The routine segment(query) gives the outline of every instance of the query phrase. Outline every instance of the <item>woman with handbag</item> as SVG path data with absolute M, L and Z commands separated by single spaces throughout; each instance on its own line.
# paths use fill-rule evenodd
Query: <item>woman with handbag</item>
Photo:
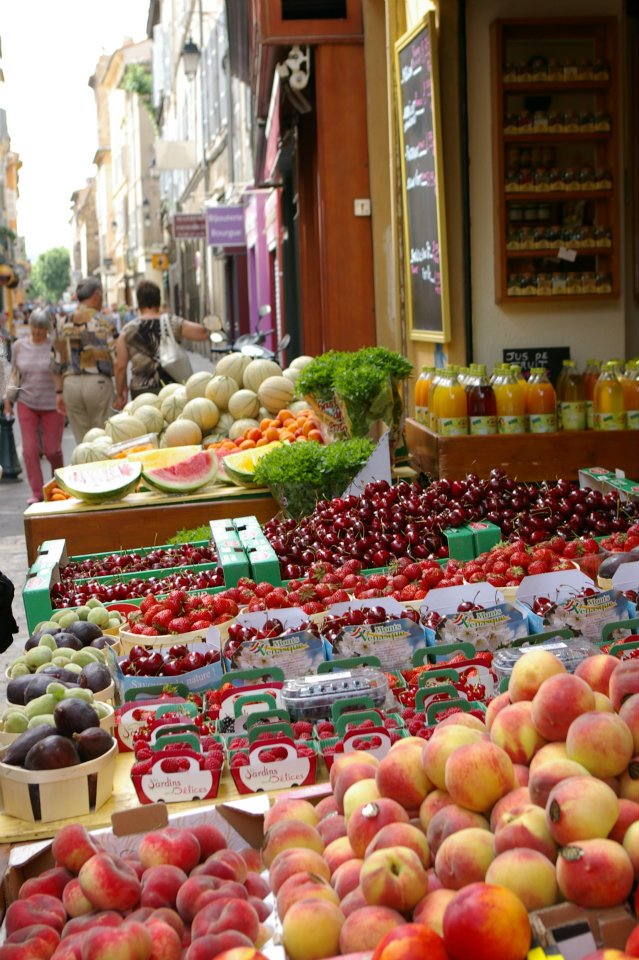
M 62 396 L 62 377 L 52 371 L 52 353 L 53 345 L 49 335 L 51 326 L 48 311 L 44 309 L 35 309 L 29 317 L 29 336 L 19 340 L 13 346 L 12 361 L 4 408 L 6 415 L 11 415 L 12 404 L 16 403 L 26 471 L 32 494 L 28 501 L 28 505 L 43 500 L 43 479 L 40 461 L 40 432 L 44 453 L 50 464 L 52 472 L 63 465 L 62 442 L 65 414 L 64 402 Z
M 203 326 L 160 311 L 161 299 L 161 289 L 152 281 L 140 281 L 136 290 L 138 317 L 125 324 L 117 341 L 115 374 L 117 402 L 120 407 L 128 400 L 127 367 L 131 362 L 131 375 L 130 390 L 132 399 L 143 393 L 158 393 L 162 386 L 171 382 L 184 382 L 192 372 L 188 356 L 179 343 L 184 339 L 202 341 L 208 339 L 210 333 Z

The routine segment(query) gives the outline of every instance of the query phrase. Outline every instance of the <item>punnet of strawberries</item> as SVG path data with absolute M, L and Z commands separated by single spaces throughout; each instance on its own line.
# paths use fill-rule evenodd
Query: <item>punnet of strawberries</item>
M 137 611 L 128 614 L 127 621 L 129 632 L 136 635 L 152 637 L 173 634 L 177 635 L 197 631 L 206 630 L 213 625 L 218 625 L 235 618 L 240 610 L 237 603 L 225 594 L 189 594 L 183 590 L 173 590 L 165 597 L 159 600 L 154 596 L 146 596 Z
M 201 741 L 202 753 L 199 753 L 184 743 L 179 742 L 167 744 L 161 750 L 156 752 L 149 744 L 142 742 L 136 744 L 135 753 L 135 761 L 131 769 L 131 776 L 143 775 L 151 772 L 153 766 L 161 758 L 163 773 L 179 773 L 188 771 L 191 766 L 190 759 L 195 758 L 201 770 L 219 771 L 223 767 L 225 755 L 223 746 L 213 737 L 203 737 Z

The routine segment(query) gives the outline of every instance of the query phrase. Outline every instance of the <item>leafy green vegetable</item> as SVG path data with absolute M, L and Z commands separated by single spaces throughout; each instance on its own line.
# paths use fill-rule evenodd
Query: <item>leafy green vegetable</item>
M 327 445 L 308 443 L 285 444 L 265 456 L 258 462 L 254 476 L 255 482 L 261 486 L 268 486 L 276 498 L 290 516 L 297 518 L 310 514 L 319 499 L 330 499 L 341 494 L 368 459 L 374 447 L 373 443 L 367 439 L 360 438 Z
M 338 371 L 335 380 L 335 391 L 341 403 L 352 436 L 359 437 L 367 435 L 372 423 L 380 419 L 388 423 L 392 422 L 393 401 L 391 380 L 387 372 L 371 363 L 367 358 L 355 355 L 351 364 L 342 366 Z
M 335 351 L 330 351 L 315 358 L 304 367 L 296 382 L 296 388 L 298 395 L 302 397 L 310 395 L 321 401 L 329 401 L 333 398 L 335 374 L 342 360 L 352 355 Z
M 183 529 L 179 531 L 172 537 L 166 540 L 167 544 L 175 545 L 183 543 L 192 543 L 198 541 L 209 541 L 211 537 L 211 530 L 209 525 L 205 524 L 197 528 L 189 529 Z

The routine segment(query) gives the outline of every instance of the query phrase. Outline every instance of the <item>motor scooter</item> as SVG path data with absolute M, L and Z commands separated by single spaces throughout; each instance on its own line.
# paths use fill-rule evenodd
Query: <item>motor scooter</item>
M 267 359 L 279 362 L 278 358 L 286 349 L 290 342 L 290 335 L 286 334 L 279 340 L 275 352 L 264 345 L 266 337 L 274 333 L 274 329 L 263 330 L 259 327 L 264 317 L 271 316 L 271 305 L 265 305 L 259 308 L 256 330 L 251 333 L 241 335 L 231 344 L 226 330 L 218 317 L 211 317 L 206 325 L 210 330 L 211 352 L 216 360 L 233 352 L 238 352 L 253 359 Z

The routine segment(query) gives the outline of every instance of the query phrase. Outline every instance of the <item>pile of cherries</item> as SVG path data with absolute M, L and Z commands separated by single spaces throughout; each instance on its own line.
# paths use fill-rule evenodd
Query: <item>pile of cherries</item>
M 244 642 L 264 641 L 268 642 L 275 638 L 288 636 L 293 633 L 308 631 L 319 637 L 319 629 L 317 624 L 309 620 L 301 622 L 297 627 L 285 627 L 281 620 L 275 617 L 268 617 L 260 627 L 235 622 L 228 627 L 228 639 L 224 647 L 225 656 L 230 659 L 235 655 Z
M 73 580 L 65 580 L 53 585 L 51 589 L 52 605 L 54 609 L 82 606 L 93 597 L 103 603 L 124 602 L 151 594 L 156 595 L 164 594 L 174 589 L 188 590 L 213 588 L 225 585 L 222 568 L 196 571 L 185 569 L 165 577 L 135 578 L 108 583 L 92 580 L 79 583 Z
M 408 556 L 416 560 L 444 558 L 449 554 L 443 530 L 480 519 L 499 525 L 505 538 L 514 536 L 533 546 L 556 534 L 569 538 L 580 536 L 602 536 L 625 530 L 639 515 L 639 505 L 630 502 L 620 505 L 615 494 L 577 488 L 576 484 L 564 479 L 534 487 L 517 482 L 496 468 L 487 479 L 481 479 L 472 473 L 462 480 L 441 479 L 425 488 L 416 483 L 400 482 L 392 486 L 384 481 L 369 482 L 362 497 L 350 496 L 319 502 L 311 515 L 297 522 L 292 519 L 272 519 L 265 526 L 265 532 L 279 559 L 283 579 L 297 578 L 316 560 L 341 564 L 351 557 L 359 558 L 365 568 L 386 566 L 393 558 Z
M 533 600 L 531 607 L 534 613 L 543 618 L 548 618 L 561 605 L 556 601 L 547 596 L 536 596 Z M 571 595 L 570 599 L 587 599 L 596 596 L 598 592 L 594 587 L 585 587 Z
M 220 660 L 220 651 L 212 647 L 207 651 L 191 650 L 184 644 L 177 644 L 170 647 L 166 653 L 150 650 L 140 645 L 134 646 L 126 657 L 120 661 L 120 667 L 124 676 L 163 677 L 175 678 Z
M 323 622 L 321 630 L 322 636 L 333 645 L 347 628 L 365 625 L 379 625 L 387 622 L 394 621 L 404 618 L 419 623 L 419 614 L 416 610 L 408 609 L 399 614 L 388 613 L 381 605 L 367 607 L 351 608 L 340 614 L 329 614 Z
M 71 561 L 61 568 L 60 573 L 62 581 L 70 581 L 84 578 L 105 577 L 116 577 L 126 573 L 165 569 L 214 562 L 217 558 L 215 550 L 208 546 L 196 546 L 186 543 L 171 548 L 115 553 L 97 558 L 89 558 L 79 561 Z

